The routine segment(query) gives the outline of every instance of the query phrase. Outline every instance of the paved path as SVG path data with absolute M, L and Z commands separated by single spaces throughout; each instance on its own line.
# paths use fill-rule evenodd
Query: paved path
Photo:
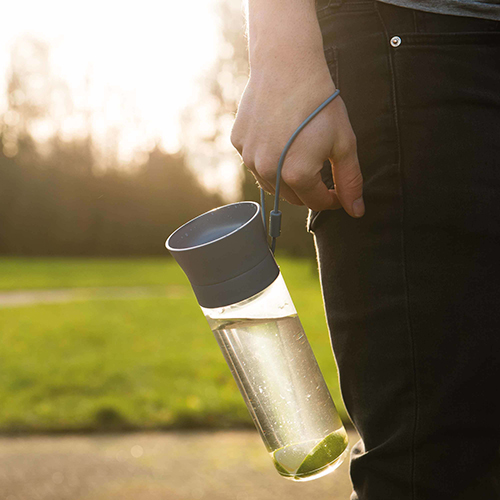
M 189 290 L 187 286 L 163 286 L 113 287 L 88 287 L 57 289 L 28 290 L 0 291 L 0 308 L 13 307 L 18 307 L 41 303 L 53 303 L 109 299 L 129 299 L 159 297 L 175 298 L 188 296 Z
M 305 500 L 349 500 L 350 490 L 347 461 L 331 475 L 305 483 L 294 483 L 279 477 L 257 433 L 252 431 L 198 432 L 141 433 L 120 435 L 41 437 L 0 437 L 0 500 Z M 350 431 L 350 445 L 356 441 L 355 433 Z

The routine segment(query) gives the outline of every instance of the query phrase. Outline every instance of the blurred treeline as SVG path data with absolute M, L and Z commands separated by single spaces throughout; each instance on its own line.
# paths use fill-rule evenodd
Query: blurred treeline
M 158 146 L 140 152 L 139 161 L 120 161 L 113 129 L 106 139 L 106 150 L 96 145 L 92 132 L 90 108 L 75 109 L 70 89 L 51 70 L 49 47 L 41 41 L 25 37 L 19 40 L 12 49 L 6 89 L 7 108 L 0 117 L 0 254 L 17 255 L 132 255 L 165 254 L 164 241 L 170 232 L 191 218 L 222 204 L 220 197 L 205 190 L 187 165 L 183 154 L 167 154 Z M 66 135 L 62 123 L 69 118 L 83 124 L 78 133 Z M 37 139 L 37 130 L 50 130 L 43 140 Z
M 95 145 L 90 128 L 83 134 L 68 137 L 56 130 L 41 143 L 33 132 L 40 123 L 47 123 L 63 109 L 69 99 L 62 83 L 55 80 L 50 73 L 48 48 L 36 40 L 25 40 L 13 49 L 6 91 L 7 109 L 0 118 L 0 255 L 73 255 L 100 256 L 168 255 L 163 245 L 166 237 L 181 224 L 202 213 L 228 202 L 215 192 L 209 191 L 199 179 L 200 168 L 191 168 L 198 163 L 209 173 L 228 160 L 237 166 L 237 156 L 229 145 L 230 128 L 248 73 L 244 20 L 238 3 L 221 0 L 219 13 L 221 38 L 220 53 L 210 73 L 204 77 L 200 102 L 188 107 L 181 126 L 184 141 L 182 151 L 176 154 L 168 154 L 158 146 L 140 153 L 140 160 L 127 165 L 121 164 L 115 151 L 103 153 Z M 305 207 L 293 207 L 282 201 L 283 220 L 282 235 L 278 244 L 280 252 L 298 256 L 314 255 L 312 238 L 305 233 Z M 258 191 L 252 176 L 241 167 L 239 199 L 258 199 Z M 212 132 L 207 136 L 198 136 L 194 126 L 199 120 L 199 111 L 206 103 L 210 104 L 204 119 L 212 123 Z M 268 212 L 271 206 L 271 200 L 268 196 Z
M 165 254 L 164 242 L 169 233 L 189 219 L 224 203 L 220 196 L 209 192 L 200 185 L 181 154 L 171 155 L 156 148 L 149 153 L 147 161 L 132 172 L 109 169 L 98 174 L 93 171 L 94 160 L 88 140 L 65 143 L 55 139 L 51 153 L 45 157 L 38 153 L 32 140 L 28 137 L 18 142 L 19 153 L 11 158 L 0 152 L 0 255 L 83 255 L 87 256 L 110 255 L 123 256 Z M 291 206 L 282 201 L 283 221 L 282 235 L 279 241 L 279 249 L 290 255 L 311 256 L 313 251 L 311 239 L 305 233 L 305 209 Z M 249 173 L 245 175 L 242 198 L 258 201 L 258 191 Z M 268 196 L 267 211 L 271 208 L 272 198 Z
M 133 255 L 165 254 L 164 242 L 169 233 L 181 224 L 201 213 L 222 204 L 220 197 L 204 190 L 186 166 L 182 155 L 169 155 L 156 148 L 149 153 L 147 161 L 132 172 L 109 169 L 97 174 L 93 171 L 94 159 L 88 140 L 67 142 L 54 140 L 49 156 L 40 156 L 31 138 L 27 137 L 18 142 L 19 153 L 12 159 L 0 152 L 0 254 L 23 255 Z

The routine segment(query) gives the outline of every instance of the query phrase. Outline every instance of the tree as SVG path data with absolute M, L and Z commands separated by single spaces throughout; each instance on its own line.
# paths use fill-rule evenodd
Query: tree
M 7 92 L 8 109 L 2 118 L 3 125 L 0 134 L 3 146 L 0 150 L 0 253 L 23 255 L 166 255 L 164 242 L 169 233 L 188 220 L 221 204 L 222 200 L 202 187 L 189 167 L 183 154 L 167 154 L 157 147 L 150 151 L 144 164 L 134 169 L 119 164 L 116 156 L 110 163 L 117 168 L 101 168 L 102 157 L 95 154 L 90 129 L 83 138 L 63 140 L 57 131 L 43 143 L 37 143 L 33 135 L 33 126 L 39 122 L 56 123 L 58 118 L 52 109 L 55 101 L 61 97 L 57 90 L 63 88 L 50 73 L 48 47 L 32 39 L 24 39 L 14 46 Z
M 186 141 L 186 148 L 197 161 L 203 164 L 203 168 L 215 171 L 219 168 L 238 168 L 239 174 L 235 178 L 239 184 L 235 198 L 257 201 L 261 200 L 258 187 L 253 177 L 242 164 L 237 154 L 232 147 L 229 140 L 230 132 L 240 97 L 248 79 L 249 70 L 247 44 L 245 33 L 245 22 L 241 4 L 230 0 L 218 0 L 218 15 L 221 35 L 218 58 L 204 80 L 205 86 L 201 101 L 187 111 L 184 120 L 184 126 Z M 278 241 L 278 249 L 292 255 L 314 257 L 314 248 L 312 239 L 306 232 L 307 209 L 282 202 L 279 207 L 282 212 L 282 234 Z M 207 115 L 207 119 L 211 124 L 210 133 L 200 133 L 196 126 L 196 116 Z M 272 202 L 271 197 L 267 196 L 269 212 Z

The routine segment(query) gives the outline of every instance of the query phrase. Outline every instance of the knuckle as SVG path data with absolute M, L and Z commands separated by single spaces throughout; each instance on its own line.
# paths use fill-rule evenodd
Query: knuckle
M 304 185 L 305 180 L 302 172 L 298 170 L 289 168 L 283 170 L 282 175 L 284 182 L 291 187 L 299 187 Z
M 350 132 L 344 135 L 337 145 L 337 149 L 340 156 L 347 156 L 351 155 L 356 152 L 357 148 L 357 139 L 352 129 Z
M 257 161 L 256 163 L 257 167 L 257 171 L 260 177 L 269 182 L 274 182 L 276 175 L 276 169 L 273 164 L 267 161 Z

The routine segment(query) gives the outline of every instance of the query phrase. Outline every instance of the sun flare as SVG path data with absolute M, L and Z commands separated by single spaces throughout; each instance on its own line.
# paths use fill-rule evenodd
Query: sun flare
M 32 132 L 41 142 L 56 131 L 64 137 L 77 136 L 91 130 L 96 140 L 102 147 L 115 146 L 120 160 L 127 161 L 138 151 L 147 150 L 158 140 L 166 150 L 176 150 L 179 145 L 179 117 L 182 109 L 196 98 L 198 81 L 215 58 L 217 39 L 214 0 L 171 1 L 147 0 L 138 3 L 107 0 L 82 2 L 18 0 L 3 6 L 3 26 L 0 32 L 0 72 L 4 75 L 0 111 L 6 111 L 6 90 L 12 47 L 25 37 L 47 44 L 51 77 L 62 84 L 71 98 L 71 113 L 59 113 L 55 108 L 49 121 L 38 123 Z

